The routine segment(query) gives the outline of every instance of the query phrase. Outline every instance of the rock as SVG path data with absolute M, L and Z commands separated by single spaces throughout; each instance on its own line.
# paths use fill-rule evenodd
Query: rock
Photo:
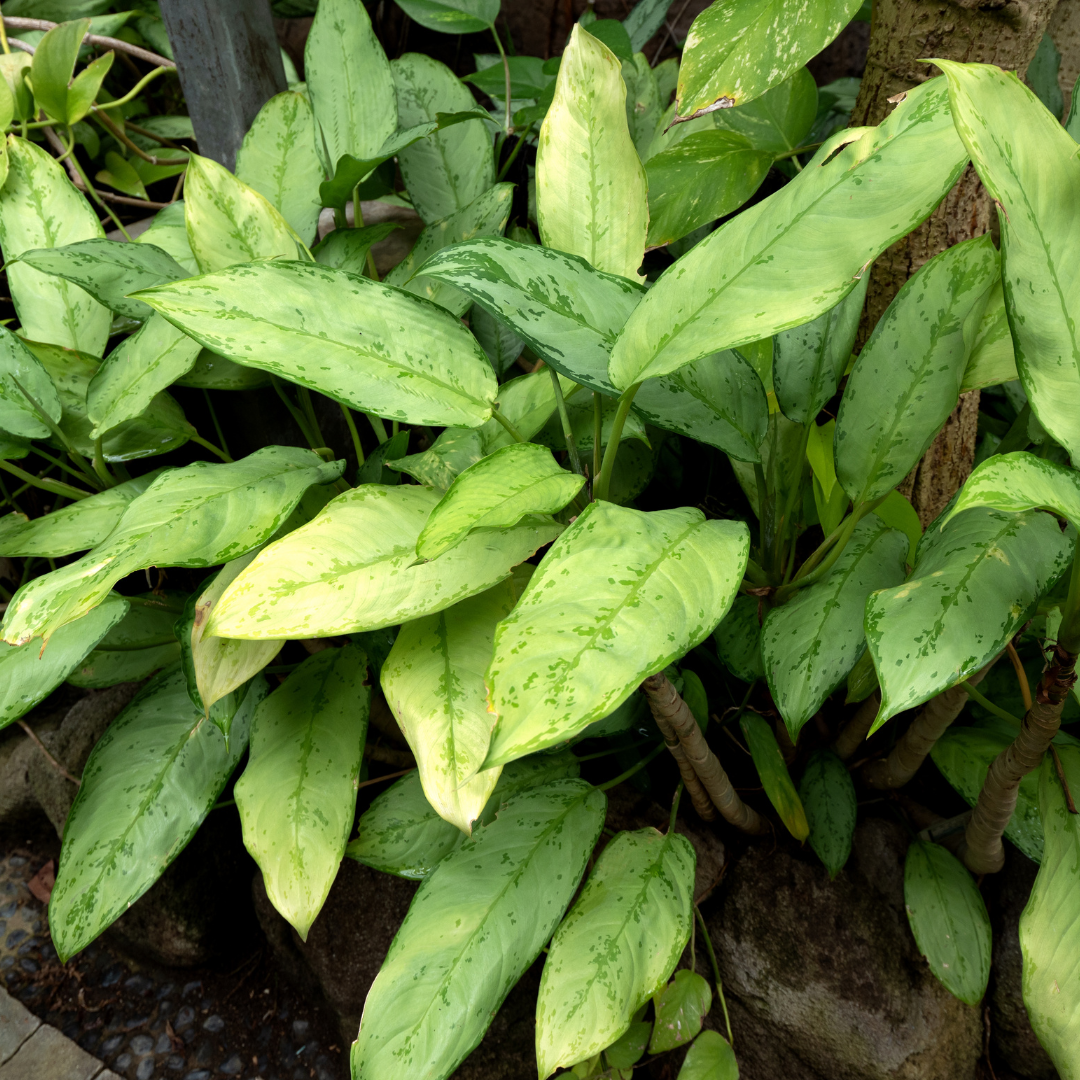
M 1041 1046 L 1031 1028 L 1022 996 L 1021 982 L 1022 960 L 1018 931 L 1019 919 L 1028 899 L 1039 867 L 1009 845 L 1005 869 L 991 883 L 997 894 L 990 907 L 993 935 L 991 990 L 989 996 L 991 1049 L 996 1064 L 998 1058 L 1023 1080 L 1058 1080 L 1058 1074 L 1049 1056 Z
M 31 782 L 31 768 L 42 755 L 39 749 L 16 724 L 11 724 L 0 736 L 0 824 L 18 825 L 40 814 L 40 807 Z M 65 708 L 42 714 L 31 714 L 25 718 L 37 735 L 45 741 L 59 728 L 66 713 Z
M 142 683 L 124 683 L 104 690 L 89 692 L 67 712 L 57 730 L 41 737 L 52 756 L 74 776 L 81 777 L 91 750 L 109 725 L 135 695 Z M 29 762 L 29 781 L 35 797 L 61 837 L 66 819 L 76 792 L 76 786 L 56 770 L 41 753 L 37 752 Z
M 982 1025 L 979 1011 L 956 1000 L 937 981 L 918 952 L 904 913 L 903 860 L 908 840 L 898 825 L 872 818 L 857 828 L 852 856 L 846 869 L 831 883 L 823 867 L 784 848 L 772 851 L 764 844 L 751 848 L 729 871 L 722 894 L 707 918 L 727 996 L 742 1080 L 974 1080 L 982 1048 Z

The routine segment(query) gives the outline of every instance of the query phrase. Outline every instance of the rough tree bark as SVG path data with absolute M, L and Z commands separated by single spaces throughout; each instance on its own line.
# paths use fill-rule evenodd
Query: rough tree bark
M 940 72 L 918 60 L 938 56 L 959 61 L 992 63 L 1006 69 L 1025 72 L 1057 7 L 1056 0 L 875 0 L 867 65 L 851 121 L 852 125 L 877 125 L 892 108 L 888 99 Z M 986 233 L 992 227 L 991 202 L 970 165 L 941 205 L 923 225 L 881 255 L 872 270 L 861 337 L 863 341 L 905 281 L 928 260 L 958 242 Z M 902 486 L 925 526 L 934 519 L 970 473 L 974 460 L 979 391 L 964 393 L 958 406 L 917 467 Z M 1076 0 L 1062 0 L 1071 7 L 1080 6 Z

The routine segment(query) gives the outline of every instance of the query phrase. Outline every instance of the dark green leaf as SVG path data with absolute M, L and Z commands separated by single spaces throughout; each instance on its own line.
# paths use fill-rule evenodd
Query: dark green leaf
M 754 713 L 748 713 L 741 716 L 740 725 L 766 793 L 788 831 L 801 843 L 809 836 L 809 828 L 805 812 L 782 755 L 772 729 L 764 718 Z
M 809 827 L 809 843 L 827 869 L 831 878 L 835 878 L 847 861 L 850 854 L 857 815 L 857 798 L 853 782 L 847 768 L 838 756 L 830 750 L 818 749 L 809 759 L 799 787 L 799 794 L 804 807 Z
M 649 1048 L 651 1054 L 662 1053 L 687 1044 L 695 1038 L 700 1031 L 704 1017 L 709 1011 L 712 1001 L 712 992 L 708 982 L 699 974 L 686 970 L 676 971 L 673 981 L 654 997 L 655 1017 Z

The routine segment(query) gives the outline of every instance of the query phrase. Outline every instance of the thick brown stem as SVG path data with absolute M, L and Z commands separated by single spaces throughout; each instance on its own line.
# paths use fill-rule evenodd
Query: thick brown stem
M 660 673 L 645 680 L 642 685 L 648 699 L 652 713 L 666 740 L 668 730 L 677 738 L 686 760 L 715 807 L 728 822 L 743 831 L 754 834 L 767 832 L 769 827 L 766 821 L 754 810 L 743 802 L 732 786 L 716 755 L 709 747 L 689 708 L 678 694 L 666 675 Z M 694 798 L 689 782 L 686 787 Z
M 693 767 L 687 759 L 683 748 L 670 723 L 659 707 L 655 706 L 650 696 L 650 706 L 667 748 L 676 762 L 686 790 L 696 811 L 705 820 L 710 821 L 715 820 L 716 812 Z
M 882 790 L 902 787 L 911 780 L 937 741 L 963 710 L 968 700 L 968 693 L 961 686 L 954 686 L 940 693 L 926 703 L 886 758 L 869 763 L 864 770 L 864 778 L 869 786 Z M 967 681 L 972 686 L 982 681 L 995 661 L 972 675 Z
M 847 761 L 855 754 L 866 738 L 879 709 L 880 697 L 876 691 L 863 701 L 855 713 L 842 729 L 834 743 L 833 749 L 842 760 Z
M 966 866 L 975 874 L 993 873 L 1001 869 L 1004 861 L 1003 833 L 1016 807 L 1018 789 L 1022 779 L 1041 764 L 1044 755 L 1059 728 L 1064 703 L 1076 680 L 1076 655 L 1066 652 L 1060 645 L 1055 647 L 1054 661 L 1042 677 L 1032 707 L 1025 715 L 1018 736 L 991 764 L 969 823 L 959 853 Z

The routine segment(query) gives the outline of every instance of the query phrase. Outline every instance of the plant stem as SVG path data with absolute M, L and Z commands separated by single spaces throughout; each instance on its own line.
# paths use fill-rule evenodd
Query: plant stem
M 520 152 L 528 136 L 532 132 L 533 124 L 529 124 L 527 128 L 520 134 L 516 143 L 512 150 L 500 168 L 496 178 L 496 183 L 501 182 Z
M 212 452 L 224 462 L 231 463 L 234 459 L 224 450 L 202 437 L 193 429 L 187 433 L 190 439 L 199 445 Z
M 94 493 L 85 491 L 62 482 L 36 477 L 7 461 L 0 460 L 0 468 L 19 478 L 30 485 L 57 495 L 61 495 L 76 500 L 87 498 Z
M 93 462 L 92 462 L 95 474 L 99 477 L 100 481 L 108 488 L 115 486 L 116 482 L 109 472 L 104 459 L 103 446 L 103 436 L 99 436 L 94 440 Z
M 818 141 L 817 143 L 807 144 L 785 152 L 775 155 L 773 159 L 774 162 L 790 158 L 795 158 L 801 154 L 817 150 L 823 143 Z
M 595 760 L 610 756 L 617 753 L 638 748 L 640 746 L 652 743 L 652 739 L 646 738 L 629 745 L 615 747 L 585 755 L 576 755 L 579 763 L 587 761 Z
M 276 376 L 271 375 L 271 383 L 279 397 L 290 413 L 312 451 L 316 449 L 316 443 L 301 412 L 287 395 L 280 379 Z
M 1071 571 L 1069 590 L 1065 603 L 1062 608 L 1062 619 L 1058 634 L 1058 644 L 1068 653 L 1074 654 L 1080 652 L 1080 535 L 1078 535 L 1074 548 L 1074 556 Z
M 363 451 L 361 442 L 356 425 L 351 415 L 351 411 L 346 405 L 338 403 L 343 415 L 350 434 L 355 453 L 357 457 L 357 465 L 358 469 L 363 466 L 365 458 Z
M 380 445 L 388 441 L 389 437 L 386 431 L 385 424 L 381 418 L 373 414 L 365 413 Z
M 524 438 L 513 424 L 502 414 L 497 407 L 492 410 L 492 417 L 498 421 L 517 442 L 524 442 L 529 441 Z
M 557 409 L 559 414 L 565 443 L 569 457 L 572 471 L 578 475 L 585 475 L 581 462 L 561 387 L 558 372 L 548 364 L 547 368 L 552 380 Z
M 112 101 L 99 104 L 94 107 L 97 111 L 110 110 L 124 105 L 132 100 L 152 81 L 159 75 L 171 69 L 175 70 L 175 65 L 161 66 L 154 69 L 145 76 L 125 95 Z
M 1012 641 L 1006 645 L 1006 650 L 1016 673 L 1024 704 L 1025 710 L 1030 709 L 1032 705 L 1032 700 L 1029 682 L 1021 660 Z
M 310 391 L 307 387 L 298 386 L 298 396 L 303 410 L 308 420 L 311 430 L 318 441 L 320 447 L 326 446 L 326 441 L 315 414 Z
M 360 228 L 364 226 L 364 221 L 359 194 L 359 183 L 353 188 L 354 223 L 354 227 Z M 366 255 L 366 261 L 369 277 L 373 280 L 377 282 L 381 280 L 376 267 L 373 254 L 369 245 Z
M 602 465 L 602 395 L 593 391 L 594 417 L 593 432 L 594 436 L 592 474 L 592 486 L 594 487 Z
M 90 182 L 78 161 L 74 152 L 75 142 L 74 136 L 69 126 L 68 135 L 72 143 L 66 150 L 70 163 L 81 180 L 85 190 L 92 198 L 106 213 L 112 220 L 125 238 L 129 243 L 132 239 L 121 221 L 101 197 L 97 191 Z
M 668 834 L 674 831 L 680 799 L 685 786 L 683 781 L 680 779 L 675 791 L 673 798 L 669 821 Z
M 203 394 L 218 438 L 222 448 L 228 455 L 229 451 L 224 433 L 220 424 L 210 396 L 209 390 L 203 387 Z
M 957 685 L 965 691 L 979 705 L 996 716 L 1018 727 L 1022 724 L 1022 719 L 1012 714 L 993 703 L 984 695 L 968 680 L 962 680 Z
M 718 996 L 720 1000 L 725 1021 L 729 1045 L 733 1046 L 733 1038 L 728 1010 L 724 996 L 722 982 L 711 937 L 698 906 L 695 902 L 694 907 L 696 919 L 704 939 L 712 968 Z
M 180 159 L 176 158 L 158 158 L 145 152 L 125 134 L 123 130 L 117 125 L 104 113 L 99 114 L 96 109 L 91 111 L 90 115 L 114 137 L 126 146 L 140 158 L 156 166 L 186 165 L 189 158 Z
M 651 752 L 629 769 L 612 779 L 598 786 L 601 791 L 607 791 L 628 779 L 641 770 L 659 755 L 665 748 L 664 743 L 660 742 Z
M 635 396 L 641 384 L 639 381 L 627 388 L 620 397 L 617 411 L 613 423 L 607 446 L 604 453 L 600 474 L 593 492 L 594 500 L 607 500 L 611 478 L 624 426 Z
M 511 115 L 511 75 L 507 56 L 493 21 L 490 28 L 503 63 L 505 83 L 505 107 L 504 128 L 507 138 L 512 133 Z

